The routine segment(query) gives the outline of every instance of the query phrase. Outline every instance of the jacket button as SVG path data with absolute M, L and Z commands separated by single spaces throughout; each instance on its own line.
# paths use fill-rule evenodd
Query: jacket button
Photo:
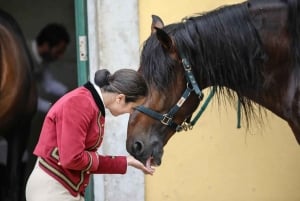
M 61 163 L 60 162 L 56 163 L 60 166 L 61 166 Z
M 84 186 L 86 187 L 88 184 L 85 183 Z
M 90 174 L 90 171 L 85 172 L 88 174 Z

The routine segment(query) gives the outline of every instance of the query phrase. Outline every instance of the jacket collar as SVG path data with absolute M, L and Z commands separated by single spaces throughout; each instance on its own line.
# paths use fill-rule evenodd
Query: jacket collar
M 105 116 L 105 109 L 104 104 L 100 97 L 100 96 L 91 82 L 86 82 L 88 83 L 84 84 L 84 87 L 90 91 L 95 101 L 95 102 L 97 105 L 102 114 L 102 116 L 106 117 Z

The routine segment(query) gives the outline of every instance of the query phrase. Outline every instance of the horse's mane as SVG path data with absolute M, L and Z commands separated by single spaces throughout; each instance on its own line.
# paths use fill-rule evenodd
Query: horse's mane
M 221 7 L 207 13 L 203 13 L 196 16 L 185 18 L 182 22 L 165 26 L 164 29 L 173 39 L 178 50 L 183 53 L 182 57 L 186 57 L 191 64 L 198 83 L 205 79 L 208 86 L 217 85 L 217 96 L 220 104 L 220 100 L 224 95 L 236 103 L 236 94 L 243 108 L 247 124 L 253 115 L 257 115 L 255 108 L 255 103 L 240 93 L 251 90 L 252 95 L 256 93 L 263 87 L 262 63 L 268 59 L 262 47 L 261 41 L 257 31 L 251 20 L 248 7 L 247 2 L 236 5 Z M 163 50 L 155 35 L 149 37 L 144 44 L 141 60 L 140 70 L 147 81 L 149 85 L 153 86 L 162 91 L 168 90 L 168 86 L 174 85 L 176 71 L 172 68 L 176 65 L 168 53 Z M 227 88 L 234 86 L 234 91 Z M 291 23 L 295 27 L 295 20 Z M 297 29 L 299 34 L 299 25 Z
M 292 35 L 293 40 L 292 41 L 293 52 L 296 54 L 294 56 L 295 60 L 294 62 L 299 65 L 298 66 L 300 69 L 300 13 L 300 2 L 297 0 L 289 0 L 289 25 L 288 27 L 289 31 Z
M 242 106 L 248 123 L 251 116 L 259 114 L 254 108 L 254 102 L 242 95 L 242 92 L 251 90 L 255 94 L 263 87 L 261 70 L 262 64 L 267 58 L 261 44 L 260 38 L 255 27 L 253 25 L 250 16 L 247 4 L 243 3 L 232 6 L 221 7 L 211 12 L 188 18 L 182 24 L 185 31 L 177 31 L 175 35 L 176 44 L 178 49 L 189 50 L 186 55 L 194 67 L 195 74 L 201 75 L 199 81 L 204 78 L 209 86 L 214 85 L 218 86 L 217 91 L 218 103 L 223 102 L 223 97 L 227 97 L 230 103 L 236 103 L 236 95 Z M 229 88 L 234 86 L 234 91 Z M 188 40 L 179 40 L 183 38 Z

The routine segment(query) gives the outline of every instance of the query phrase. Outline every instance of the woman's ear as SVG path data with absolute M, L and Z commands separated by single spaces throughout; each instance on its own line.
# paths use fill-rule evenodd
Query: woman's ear
M 125 98 L 127 97 L 123 94 L 118 94 L 116 97 L 116 102 L 119 104 L 123 102 L 125 103 Z

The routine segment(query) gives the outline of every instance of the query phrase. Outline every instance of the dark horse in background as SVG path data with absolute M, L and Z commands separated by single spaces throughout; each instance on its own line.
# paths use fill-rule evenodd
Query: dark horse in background
M 144 104 L 136 109 L 130 116 L 128 125 L 127 148 L 128 152 L 147 165 L 160 165 L 163 152 L 163 147 L 177 130 L 184 124 L 188 124 L 191 117 L 201 101 L 201 89 L 216 87 L 216 95 L 220 103 L 226 97 L 232 102 L 240 101 L 245 119 L 248 125 L 250 119 L 262 116 L 260 110 L 255 110 L 254 106 L 258 105 L 271 111 L 286 121 L 290 126 L 299 144 L 300 141 L 300 0 L 250 0 L 242 3 L 223 7 L 197 16 L 186 18 L 181 22 L 165 26 L 159 17 L 153 16 L 152 34 L 145 42 L 141 54 L 139 71 L 147 81 L 150 91 Z
M 24 197 L 24 164 L 22 164 L 22 158 L 30 131 L 30 126 L 31 120 L 36 110 L 37 99 L 36 90 L 34 83 L 32 71 L 33 67 L 33 63 L 22 32 L 17 23 L 10 15 L 0 10 L 0 136 L 5 138 L 7 142 L 7 159 L 6 166 L 2 168 L 0 174 L 1 192 L 0 197 L 1 201 L 18 201 Z

